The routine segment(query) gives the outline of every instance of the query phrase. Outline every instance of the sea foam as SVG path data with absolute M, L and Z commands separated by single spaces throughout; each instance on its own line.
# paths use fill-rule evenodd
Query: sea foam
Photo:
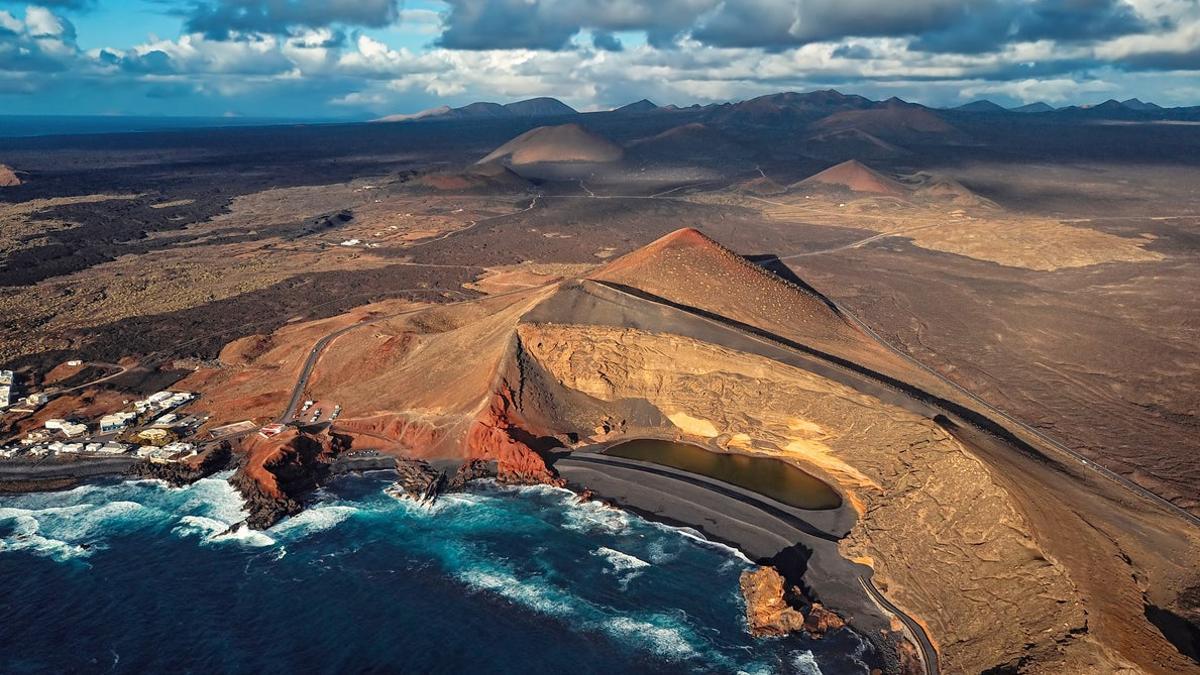
M 345 505 L 328 505 L 326 506 L 315 506 L 285 520 L 271 528 L 270 532 L 292 538 L 301 538 L 331 529 L 361 511 L 357 508 Z
M 623 590 L 627 589 L 630 581 L 638 576 L 643 569 L 649 567 L 650 563 L 627 553 L 607 547 L 600 547 L 590 552 L 592 555 L 604 558 L 612 568 L 612 573 L 618 577 L 620 586 Z
M 202 542 L 206 544 L 212 544 L 226 542 L 237 542 L 248 546 L 259 547 L 270 546 L 275 543 L 274 539 L 261 532 L 245 527 L 240 528 L 235 532 L 228 532 L 232 524 L 202 516 L 187 515 L 183 517 L 173 531 L 183 536 L 199 536 Z

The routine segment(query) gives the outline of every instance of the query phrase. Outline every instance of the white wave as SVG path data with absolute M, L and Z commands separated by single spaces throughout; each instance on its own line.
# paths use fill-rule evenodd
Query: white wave
M 315 506 L 283 521 L 271 529 L 272 533 L 282 534 L 286 536 L 303 537 L 331 529 L 360 511 L 357 507 L 343 505 Z
M 638 576 L 644 568 L 650 567 L 650 563 L 624 552 L 606 547 L 600 547 L 590 552 L 592 555 L 604 558 L 613 568 L 613 572 L 619 579 L 619 584 L 623 591 L 627 589 L 630 581 Z
M 275 543 L 274 539 L 259 531 L 243 526 L 235 532 L 228 532 L 231 524 L 210 518 L 201 516 L 188 515 L 183 517 L 173 531 L 184 536 L 198 535 L 203 543 L 239 542 L 244 545 L 256 547 L 270 546 Z
M 235 523 L 246 519 L 248 514 L 241 494 L 220 474 L 215 474 L 176 491 L 175 499 L 182 498 L 182 502 L 174 506 L 171 510 L 176 512 L 201 513 L 211 518 L 229 523 Z
M 700 532 L 691 527 L 681 526 L 672 526 L 659 523 L 653 523 L 656 527 L 676 533 L 703 546 L 725 552 L 747 564 L 753 564 L 753 561 L 748 558 L 743 552 L 736 548 L 709 539 Z
M 822 675 L 822 672 L 818 665 L 812 652 L 810 651 L 797 652 L 793 657 L 792 663 L 798 672 L 808 675 Z
M 499 483 L 492 479 L 484 479 L 475 484 L 502 492 L 515 493 L 519 495 L 530 496 L 540 496 L 553 497 L 569 504 L 578 503 L 578 494 L 568 489 L 546 484 L 520 485 L 508 485 Z
M 12 533 L 0 540 L 0 552 L 9 551 L 26 551 L 61 562 L 75 558 L 84 557 L 89 554 L 89 548 L 66 541 L 44 536 L 40 531 L 39 521 L 26 510 L 18 509 L 0 509 L 0 522 L 7 521 L 12 523 Z
M 459 577 L 470 586 L 476 589 L 492 592 L 528 607 L 544 613 L 559 616 L 566 616 L 575 613 L 575 609 L 571 602 L 561 597 L 553 588 L 542 584 L 538 581 L 522 581 L 508 571 L 494 568 L 477 567 L 459 572 Z
M 648 648 L 656 654 L 672 660 L 683 660 L 696 655 L 696 651 L 688 639 L 685 630 L 679 627 L 661 625 L 647 621 L 638 620 L 628 617 L 616 617 L 605 620 L 603 625 L 606 632 L 619 639 L 633 642 Z
M 477 506 L 491 499 L 485 495 L 463 492 L 458 492 L 439 495 L 437 499 L 430 502 L 419 501 L 409 497 L 400 489 L 393 490 L 391 485 L 381 491 L 388 496 L 408 515 L 424 518 L 447 513 L 466 508 Z
M 660 538 L 649 543 L 647 549 L 648 559 L 655 564 L 662 564 L 670 562 L 678 557 L 678 552 L 667 550 L 664 540 Z
M 630 531 L 632 515 L 628 512 L 591 501 L 574 504 L 566 510 L 563 527 L 567 529 L 588 533 L 600 531 L 615 534 L 623 534 Z
M 66 540 L 75 540 L 102 535 L 105 531 L 116 527 L 132 525 L 154 515 L 154 511 L 146 508 L 140 503 L 129 501 L 112 501 L 98 506 L 86 505 L 64 509 L 49 510 L 38 513 L 38 518 L 46 531 Z
M 606 547 L 600 547 L 591 553 L 605 558 L 613 567 L 615 571 L 620 572 L 648 567 L 650 563 L 630 554 L 617 550 Z

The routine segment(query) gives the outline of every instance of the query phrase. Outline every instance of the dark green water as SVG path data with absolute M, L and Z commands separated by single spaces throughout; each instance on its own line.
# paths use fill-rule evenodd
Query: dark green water
M 716 452 L 691 444 L 655 439 L 636 439 L 617 444 L 605 450 L 604 454 L 655 463 L 712 478 L 753 491 L 785 504 L 804 509 L 831 509 L 841 506 L 842 499 L 827 483 L 780 459 Z

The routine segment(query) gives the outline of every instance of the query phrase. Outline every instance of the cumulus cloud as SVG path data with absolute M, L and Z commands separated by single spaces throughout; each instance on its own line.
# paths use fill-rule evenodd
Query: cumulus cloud
M 400 16 L 397 0 L 214 0 L 195 2 L 187 12 L 185 26 L 189 32 L 202 33 L 213 39 L 227 39 L 233 35 L 252 33 L 279 34 L 290 34 L 299 29 L 323 28 L 337 24 L 350 26 L 383 27 L 394 23 Z
M 758 47 L 775 50 L 852 37 L 921 36 L 923 49 L 942 51 L 984 51 L 1012 41 L 1100 39 L 1137 32 L 1149 26 L 1135 7 L 1126 0 L 910 0 L 906 2 L 879 2 L 875 0 L 446 0 L 450 8 L 439 44 L 448 48 L 484 50 L 520 48 L 554 50 L 568 48 L 571 37 L 588 28 L 600 34 L 631 30 L 644 31 L 652 45 L 664 47 L 686 32 L 703 44 L 722 47 Z
M 0 10 L 0 71 L 9 71 L 14 73 L 33 72 L 51 72 L 69 69 L 78 54 L 75 29 L 71 22 L 43 7 L 29 6 L 22 17 Z
M 445 30 L 438 41 L 441 46 L 453 49 L 479 50 L 516 48 L 558 50 L 568 46 L 572 37 L 586 28 L 604 32 L 635 30 L 645 32 L 651 44 L 664 46 L 692 26 L 699 16 L 717 6 L 720 0 L 445 0 L 450 8 L 445 20 Z
M 1198 88 L 1185 82 L 1200 69 L 1200 7 L 1195 0 L 912 0 L 905 4 L 855 0 L 445 0 L 444 11 L 401 5 L 398 0 L 161 0 L 183 3 L 179 35 L 81 52 L 67 10 L 37 6 L 0 13 L 0 105 L 22 95 L 58 89 L 66 99 L 90 86 L 173 105 L 210 99 L 227 110 L 220 96 L 288 113 L 297 110 L 406 112 L 441 102 L 460 104 L 475 100 L 506 100 L 543 95 L 560 97 L 580 109 L 604 108 L 642 98 L 685 104 L 745 98 L 772 91 L 835 87 L 884 99 L 893 94 L 939 104 L 987 95 L 1013 100 L 1040 98 L 1058 102 L 1111 92 L 1153 76 L 1154 90 L 1133 88 L 1140 96 L 1172 101 Z

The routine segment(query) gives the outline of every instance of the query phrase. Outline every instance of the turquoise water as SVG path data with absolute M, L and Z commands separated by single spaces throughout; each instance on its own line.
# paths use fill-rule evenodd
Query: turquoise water
M 384 495 L 385 477 L 343 477 L 320 492 L 311 508 L 265 532 L 221 533 L 244 517 L 239 497 L 220 475 L 177 490 L 153 480 L 92 485 L 65 492 L 0 497 L 0 672 L 349 672 L 758 672 L 841 673 L 864 672 L 861 642 L 846 630 L 815 640 L 801 637 L 757 641 L 745 632 L 737 580 L 749 563 L 730 549 L 703 540 L 692 532 L 661 526 L 598 504 L 576 504 L 574 494 L 553 488 L 507 488 L 485 484 L 470 493 L 449 495 L 429 509 Z

